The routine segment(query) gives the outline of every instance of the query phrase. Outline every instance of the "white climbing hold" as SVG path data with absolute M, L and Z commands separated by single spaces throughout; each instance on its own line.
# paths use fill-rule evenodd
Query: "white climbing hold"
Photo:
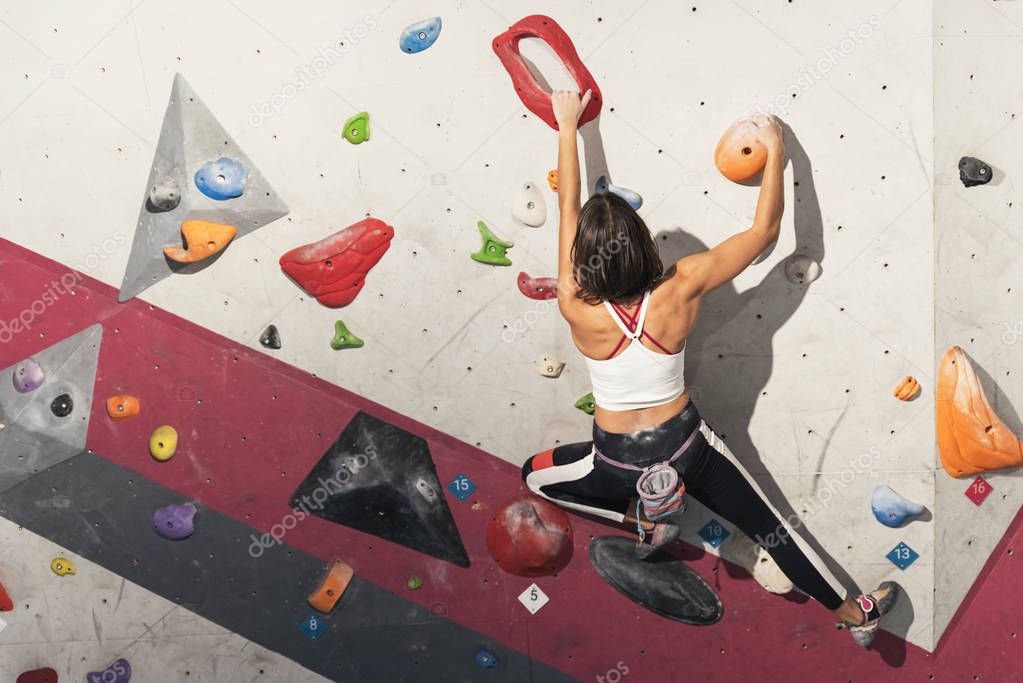
M 821 266 L 815 261 L 807 256 L 799 255 L 793 255 L 786 261 L 785 268 L 785 273 L 790 282 L 800 285 L 809 284 L 818 279 L 822 272 Z
M 547 214 L 546 203 L 540 190 L 536 184 L 530 181 L 526 181 L 520 187 L 512 204 L 512 216 L 518 222 L 533 227 L 540 227 L 545 223 Z
M 558 378 L 561 374 L 566 364 L 552 357 L 546 355 L 535 363 L 539 372 L 543 377 Z

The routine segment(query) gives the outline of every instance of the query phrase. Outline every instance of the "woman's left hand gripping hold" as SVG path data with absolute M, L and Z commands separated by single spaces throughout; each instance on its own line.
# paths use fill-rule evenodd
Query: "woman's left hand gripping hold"
M 589 89 L 580 97 L 578 91 L 566 90 L 557 90 L 552 92 L 551 99 L 554 115 L 560 130 L 568 128 L 577 128 L 580 117 L 590 102 L 592 93 Z

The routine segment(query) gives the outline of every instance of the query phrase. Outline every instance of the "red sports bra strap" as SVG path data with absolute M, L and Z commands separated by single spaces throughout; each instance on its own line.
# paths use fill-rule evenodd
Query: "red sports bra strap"
M 640 335 L 645 337 L 662 351 L 666 354 L 673 355 L 673 352 L 670 351 L 663 346 L 644 330 L 644 332 Z
M 628 338 L 627 336 L 623 335 L 620 340 L 618 344 L 608 357 L 605 360 L 609 360 L 614 357 L 625 342 Z

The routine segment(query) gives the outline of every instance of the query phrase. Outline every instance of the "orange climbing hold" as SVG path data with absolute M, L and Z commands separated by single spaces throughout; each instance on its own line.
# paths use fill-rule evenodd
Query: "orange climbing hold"
M 764 168 L 767 158 L 767 149 L 759 139 L 757 123 L 751 118 L 747 117 L 738 120 L 728 128 L 719 141 L 715 153 L 715 163 L 720 172 L 728 179 L 735 182 L 741 182 L 749 179 L 756 175 Z
M 556 169 L 549 171 L 547 178 L 548 183 L 550 187 L 553 192 L 558 192 L 558 172 Z
M 108 398 L 106 404 L 106 409 L 110 418 L 116 421 L 124 420 L 137 415 L 140 411 L 140 403 L 138 398 L 130 395 L 115 395 Z
M 328 574 L 319 587 L 308 599 L 308 603 L 315 609 L 323 613 L 330 613 L 347 588 L 354 575 L 354 569 L 341 559 L 335 559 Z
M 236 235 L 238 229 L 231 225 L 215 223 L 201 220 L 187 220 L 182 225 L 182 232 L 188 246 L 187 250 L 176 247 L 164 247 L 164 254 L 170 259 L 179 263 L 194 263 L 207 259 L 224 249 Z
M 908 401 L 915 397 L 920 392 L 920 386 L 918 381 L 912 376 L 906 376 L 901 381 L 894 389 L 893 395 L 900 400 L 904 401 Z
M 1023 465 L 1023 444 L 997 416 L 988 402 L 978 379 L 964 351 L 958 346 L 953 346 L 945 354 L 940 365 L 936 402 L 936 428 L 939 453 L 944 469 L 953 477 L 964 477 L 987 471 Z
M 15 608 L 12 600 L 4 588 L 2 584 L 0 584 L 0 612 L 12 611 Z

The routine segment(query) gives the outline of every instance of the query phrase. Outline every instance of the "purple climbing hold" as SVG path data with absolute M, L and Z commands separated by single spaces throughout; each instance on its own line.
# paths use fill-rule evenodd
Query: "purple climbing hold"
M 197 511 L 197 507 L 192 502 L 179 505 L 168 505 L 155 510 L 153 517 L 153 523 L 155 532 L 162 537 L 173 540 L 179 540 L 184 539 L 192 535 L 194 531 L 194 517 Z
M 130 663 L 125 659 L 121 658 L 114 661 L 103 671 L 97 672 L 91 672 L 86 675 L 86 679 L 88 683 L 127 683 L 131 680 L 132 672 Z
M 41 386 L 45 379 L 45 372 L 35 359 L 29 358 L 16 365 L 13 370 L 12 379 L 15 390 L 19 393 L 29 393 Z

